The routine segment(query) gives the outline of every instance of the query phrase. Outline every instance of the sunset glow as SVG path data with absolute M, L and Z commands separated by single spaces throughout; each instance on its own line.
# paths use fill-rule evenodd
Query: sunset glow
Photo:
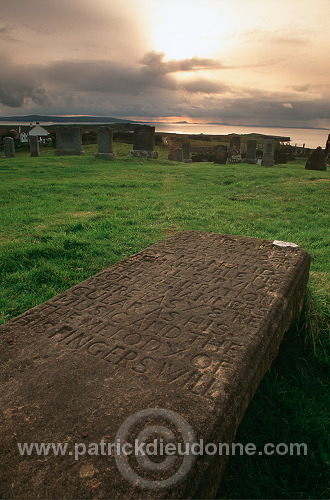
M 232 124 L 243 124 L 303 127 L 330 127 L 330 71 L 329 56 L 330 36 L 328 26 L 330 4 L 328 0 L 274 0 L 233 0 L 229 3 L 222 0 L 127 0 L 71 0 L 15 2 L 11 0 L 1 0 L 0 25 L 0 115 L 27 114 L 101 115 L 129 119 L 156 121 L 221 122 Z

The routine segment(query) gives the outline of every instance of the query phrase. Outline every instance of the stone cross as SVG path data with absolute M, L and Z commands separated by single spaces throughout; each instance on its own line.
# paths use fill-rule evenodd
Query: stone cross
M 56 126 L 56 146 L 55 155 L 59 156 L 66 155 L 84 155 L 82 148 L 82 142 L 81 131 L 80 127 L 66 126 Z
M 11 137 L 5 137 L 3 138 L 4 154 L 4 158 L 11 158 L 15 157 L 15 146 L 14 139 Z
M 113 152 L 113 129 L 106 126 L 102 126 L 98 128 L 97 134 L 97 138 L 98 150 L 94 157 L 104 159 L 111 160 L 115 160 L 115 156 Z

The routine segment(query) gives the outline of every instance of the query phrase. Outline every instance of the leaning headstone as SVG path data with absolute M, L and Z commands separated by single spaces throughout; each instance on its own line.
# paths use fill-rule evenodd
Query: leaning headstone
M 200 443 L 231 443 L 241 419 L 261 379 L 276 355 L 283 335 L 302 304 L 308 278 L 310 258 L 304 250 L 291 243 L 200 232 L 182 232 L 120 262 L 10 321 L 0 327 L 0 372 L 1 376 L 0 415 L 1 493 L 6 498 L 213 498 L 226 463 L 226 453 L 207 453 Z M 142 445 L 155 435 L 167 444 L 188 449 L 188 456 L 170 457 L 170 450 L 156 453 L 160 461 L 148 458 Z M 48 454 L 39 453 L 43 443 L 51 448 Z M 63 453 L 54 453 L 61 443 Z
M 191 163 L 192 161 L 191 157 L 190 156 L 190 143 L 188 142 L 183 142 L 182 144 L 183 158 L 183 162 L 186 163 Z
M 134 127 L 134 131 L 133 148 L 130 153 L 132 157 L 137 157 L 158 158 L 158 153 L 154 149 L 154 145 L 155 127 L 146 125 L 139 125 Z
M 113 131 L 110 127 L 104 126 L 98 127 L 97 136 L 97 140 L 98 150 L 94 157 L 104 159 L 111 160 L 115 160 L 115 156 L 113 152 Z
M 305 166 L 305 169 L 310 170 L 318 170 L 323 171 L 327 169 L 326 160 L 326 155 L 322 148 L 319 145 L 312 153 L 308 159 Z
M 263 145 L 263 156 L 261 164 L 262 166 L 271 167 L 275 165 L 274 159 L 275 145 L 275 141 L 271 139 L 265 139 Z
M 15 157 L 15 146 L 14 139 L 11 137 L 5 137 L 3 138 L 4 154 L 4 158 L 11 158 Z
M 183 162 L 183 149 L 181 148 L 174 148 L 173 151 L 173 161 L 182 162 Z
M 256 164 L 257 162 L 256 152 L 257 144 L 256 140 L 248 140 L 247 143 L 247 147 L 246 154 L 245 163 L 250 164 Z
M 29 136 L 30 148 L 30 156 L 33 157 L 38 157 L 40 156 L 39 141 L 39 137 L 37 136 Z
M 62 126 L 56 126 L 56 146 L 55 155 L 61 156 L 64 155 L 84 155 L 82 148 L 82 142 L 81 131 L 80 127 Z

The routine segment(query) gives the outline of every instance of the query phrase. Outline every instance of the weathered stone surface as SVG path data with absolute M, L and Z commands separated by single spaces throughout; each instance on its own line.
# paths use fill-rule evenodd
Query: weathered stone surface
M 81 131 L 80 127 L 60 126 L 56 126 L 56 149 L 54 154 L 58 156 L 67 155 L 84 155 L 82 148 L 82 144 Z
M 328 136 L 325 147 L 325 152 L 326 156 L 329 156 L 330 154 L 330 134 L 328 134 Z
M 135 127 L 134 128 L 134 135 L 133 150 L 154 150 L 154 143 L 155 127 L 146 125 L 140 125 Z
M 113 152 L 113 129 L 107 126 L 103 126 L 98 128 L 97 135 L 98 152 L 95 155 L 96 158 L 111 160 L 115 160 L 115 156 Z
M 11 158 L 15 157 L 15 146 L 14 139 L 11 137 L 5 137 L 3 138 L 4 154 L 4 158 Z
M 246 154 L 245 163 L 250 164 L 256 164 L 257 162 L 256 152 L 257 146 L 257 141 L 255 140 L 248 140 L 247 143 L 247 147 Z
M 229 149 L 228 154 L 228 163 L 238 163 L 242 161 L 241 152 L 241 137 L 236 135 L 233 135 L 230 139 Z
M 173 161 L 182 162 L 183 162 L 183 149 L 181 148 L 174 148 L 173 151 Z
M 158 152 L 156 151 L 137 150 L 136 150 L 131 150 L 130 153 L 131 157 L 146 158 L 157 159 L 158 157 Z
M 228 157 L 228 150 L 227 146 L 224 146 L 220 145 L 216 147 L 215 154 L 215 158 L 214 163 L 217 164 L 226 164 Z
M 64 456 L 43 455 L 19 456 L 17 443 L 68 443 L 72 454 L 73 443 L 84 443 L 89 449 L 90 443 L 112 442 L 126 431 L 121 424 L 136 412 L 148 409 L 149 419 L 135 414 L 135 434 L 162 432 L 172 428 L 165 416 L 180 415 L 175 421 L 179 429 L 182 417 L 189 423 L 198 443 L 201 438 L 206 443 L 231 442 L 243 414 L 263 375 L 276 355 L 282 337 L 302 303 L 309 271 L 309 256 L 303 249 L 280 242 L 208 233 L 186 232 L 180 233 L 118 263 L 16 318 L 0 327 L 1 417 L 0 427 L 1 481 L 0 492 L 4 498 L 188 498 L 209 498 L 214 496 L 226 462 L 224 456 L 199 455 L 194 465 L 181 473 L 182 479 L 169 488 L 159 489 L 155 481 L 175 473 L 171 469 L 158 473 L 146 470 L 142 456 L 138 465 L 131 456 L 121 469 L 125 477 L 136 467 L 139 475 L 154 483 L 154 488 L 144 489 L 124 478 L 118 470 L 113 456 L 87 454 L 78 460 L 68 453 Z
M 326 162 L 326 155 L 322 148 L 320 146 L 314 150 L 308 159 L 305 166 L 305 169 L 312 170 L 318 170 L 323 171 L 327 169 Z
M 270 167 L 274 166 L 275 162 L 274 161 L 275 141 L 271 139 L 265 139 L 263 145 L 263 158 L 261 164 L 263 166 Z
M 31 136 L 29 137 L 30 145 L 30 156 L 33 157 L 38 157 L 40 156 L 39 143 L 39 137 L 37 136 Z
M 190 143 L 188 142 L 183 142 L 182 144 L 182 148 L 183 160 L 181 160 L 185 163 L 191 163 L 192 161 L 190 157 Z

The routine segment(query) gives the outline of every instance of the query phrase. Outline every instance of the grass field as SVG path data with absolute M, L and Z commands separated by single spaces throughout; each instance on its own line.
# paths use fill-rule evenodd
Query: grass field
M 261 447 L 267 442 L 278 443 L 303 442 L 308 444 L 308 456 L 232 457 L 224 480 L 218 493 L 218 498 L 328 498 L 326 468 L 329 463 L 325 440 L 329 399 L 327 389 L 327 339 L 329 324 L 329 172 L 306 171 L 302 160 L 268 169 L 257 165 L 214 165 L 209 163 L 181 164 L 167 161 L 161 149 L 159 161 L 128 158 L 129 145 L 115 144 L 116 162 L 97 160 L 91 155 L 96 146 L 86 146 L 86 157 L 54 157 L 52 149 L 44 149 L 40 158 L 31 158 L 24 152 L 13 159 L 0 159 L 0 196 L 1 322 L 6 321 L 118 261 L 178 231 L 197 230 L 289 241 L 302 246 L 312 255 L 312 262 L 308 293 L 302 319 L 295 323 L 285 337 L 279 355 L 268 374 L 264 378 L 240 426 L 236 442 L 253 442 Z

